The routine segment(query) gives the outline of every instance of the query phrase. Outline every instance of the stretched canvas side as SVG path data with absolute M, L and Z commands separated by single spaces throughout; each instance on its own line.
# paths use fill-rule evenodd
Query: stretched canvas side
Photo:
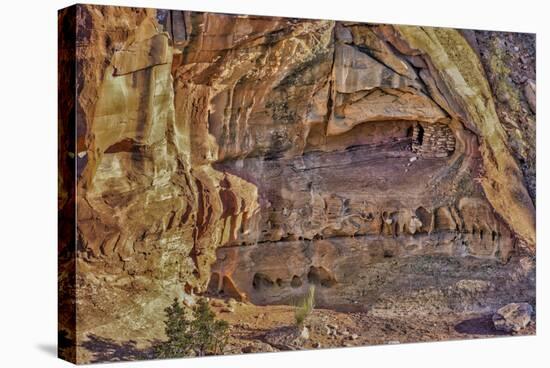
M 76 14 L 77 6 L 72 6 L 58 11 L 58 18 L 58 182 L 58 357 L 76 364 L 76 238 L 76 156 L 75 151 L 76 115 L 76 42 L 77 38 L 76 29 Z

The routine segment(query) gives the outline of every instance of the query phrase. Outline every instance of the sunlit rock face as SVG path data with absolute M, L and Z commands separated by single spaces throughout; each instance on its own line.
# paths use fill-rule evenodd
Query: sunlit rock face
M 173 298 L 205 292 L 228 294 L 257 304 L 286 303 L 316 284 L 318 304 L 329 308 L 381 310 L 413 314 L 448 310 L 487 309 L 515 298 L 534 299 L 534 264 L 520 263 L 520 254 L 535 254 L 535 213 L 510 135 L 499 120 L 491 88 L 475 47 L 457 30 L 298 19 L 97 6 L 77 6 L 76 192 L 77 224 L 77 336 L 114 334 L 137 340 L 162 336 L 162 310 Z M 526 136 L 518 138 L 522 146 L 534 147 L 535 142 Z
M 310 128 L 300 154 L 295 153 L 296 146 L 263 156 L 250 155 L 217 163 L 215 167 L 250 181 L 257 187 L 260 206 L 257 216 L 253 219 L 255 231 L 244 233 L 218 251 L 218 261 L 214 266 L 210 290 L 263 304 L 292 302 L 312 285 L 317 285 L 318 302 L 321 306 L 348 309 L 374 309 L 389 298 L 407 298 L 428 287 L 453 288 L 463 278 L 483 279 L 493 286 L 483 292 L 478 311 L 498 305 L 506 292 L 496 293 L 491 288 L 507 279 L 504 273 L 483 271 L 487 264 L 508 262 L 519 242 L 532 248 L 534 244 L 534 215 L 532 202 L 523 184 L 522 174 L 507 146 L 506 135 L 497 118 L 488 84 L 476 53 L 457 30 L 426 29 L 436 42 L 424 44 L 425 36 L 415 27 L 395 27 L 336 23 L 333 30 L 334 60 L 330 70 L 319 78 L 326 81 L 310 104 L 309 111 L 300 121 Z M 405 266 L 433 262 L 434 274 L 427 280 Z M 469 308 L 468 301 L 460 303 L 461 293 L 442 296 L 446 308 Z M 410 309 L 413 314 L 433 309 Z M 454 53 L 454 46 L 462 50 L 459 58 Z M 465 267 L 470 269 L 469 276 L 461 271 Z

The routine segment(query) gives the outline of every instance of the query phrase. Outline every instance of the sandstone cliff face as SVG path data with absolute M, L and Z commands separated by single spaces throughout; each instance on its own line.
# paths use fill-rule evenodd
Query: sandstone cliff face
M 117 334 L 136 339 L 162 335 L 161 311 L 174 296 L 183 297 L 209 289 L 261 304 L 288 302 L 315 283 L 320 305 L 336 308 L 383 308 L 405 314 L 402 307 L 422 303 L 421 292 L 427 288 L 446 309 L 488 308 L 511 296 L 511 290 L 521 285 L 518 295 L 535 297 L 529 279 L 533 274 L 533 265 L 520 267 L 513 261 L 519 247 L 533 254 L 535 246 L 535 213 L 511 139 L 498 117 L 492 91 L 477 52 L 458 30 L 293 19 L 94 6 L 77 6 L 77 189 L 77 336 Z M 475 286 L 477 304 L 467 302 L 471 284 Z M 533 148 L 534 141 L 522 136 L 521 145 Z

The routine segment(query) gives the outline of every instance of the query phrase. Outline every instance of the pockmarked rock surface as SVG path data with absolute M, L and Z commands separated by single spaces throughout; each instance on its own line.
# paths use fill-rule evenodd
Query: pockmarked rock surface
M 79 5 L 74 8 L 76 24 L 70 24 L 71 15 L 60 16 L 60 26 L 76 28 L 76 45 L 60 48 L 60 62 L 70 62 L 70 52 L 76 52 L 74 108 L 76 132 L 60 127 L 60 140 L 76 133 L 76 144 L 60 162 L 60 215 L 69 222 L 71 209 L 76 207 L 76 234 L 60 234 L 61 270 L 75 269 L 75 281 L 61 271 L 60 279 L 73 294 L 59 309 L 76 311 L 76 321 L 59 321 L 69 337 L 80 346 L 94 336 L 136 342 L 141 347 L 164 337 L 163 310 L 176 297 L 183 301 L 207 293 L 257 305 L 290 304 L 315 284 L 317 306 L 342 312 L 351 311 L 389 318 L 492 312 L 506 303 L 535 300 L 535 225 L 534 168 L 535 86 L 532 75 L 519 88 L 499 85 L 515 67 L 505 54 L 497 53 L 485 32 L 422 27 L 116 7 Z M 494 33 L 492 38 L 531 49 L 530 36 L 508 39 L 506 34 Z M 89 348 L 76 351 L 78 362 L 94 360 Z M 519 106 L 504 102 L 498 96 L 505 93 Z M 69 181 L 73 167 L 78 181 L 73 189 Z

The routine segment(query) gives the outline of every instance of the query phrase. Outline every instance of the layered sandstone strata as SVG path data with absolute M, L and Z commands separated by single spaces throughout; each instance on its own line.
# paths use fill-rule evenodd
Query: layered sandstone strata
M 77 180 L 76 315 L 78 340 L 91 334 L 141 340 L 162 337 L 162 310 L 175 295 L 181 298 L 206 291 L 229 294 L 258 304 L 287 303 L 312 285 L 318 285 L 318 302 L 325 307 L 402 311 L 408 300 L 422 301 L 421 293 L 433 292 L 432 304 L 456 310 L 492 308 L 512 298 L 534 299 L 534 263 L 519 261 L 519 253 L 535 254 L 535 212 L 512 141 L 517 140 L 502 126 L 478 51 L 460 30 L 176 11 L 80 5 L 76 8 L 76 148 L 69 160 L 75 160 Z M 61 212 L 74 207 L 70 183 L 62 182 Z M 527 136 L 519 138 L 522 146 L 534 147 L 534 141 Z M 60 252 L 71 252 L 65 240 Z M 435 314 L 436 307 L 424 309 Z

